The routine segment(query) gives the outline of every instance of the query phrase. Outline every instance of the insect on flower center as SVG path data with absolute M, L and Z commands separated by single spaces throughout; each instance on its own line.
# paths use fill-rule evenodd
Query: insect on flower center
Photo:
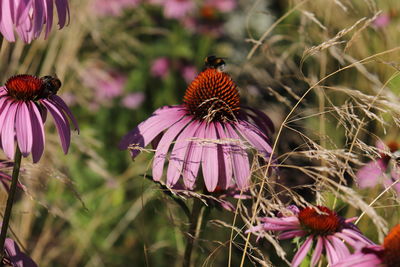
M 400 223 L 393 228 L 392 229 L 389 234 L 385 237 L 383 245 L 384 248 L 383 253 L 383 261 L 386 265 L 384 266 L 392 267 L 399 266 L 400 252 Z
M 341 219 L 337 214 L 326 207 L 321 206 L 317 206 L 318 210 L 312 207 L 307 207 L 303 209 L 299 212 L 298 217 L 300 223 L 305 230 L 309 231 L 313 234 L 320 235 L 328 235 L 338 231 L 340 227 Z
M 207 68 L 198 75 L 192 82 L 187 89 L 183 101 L 189 112 L 193 115 L 200 119 L 203 119 L 207 121 L 224 121 L 235 120 L 235 117 L 240 108 L 239 107 L 240 102 L 239 95 L 236 84 L 234 83 L 229 75 L 215 68 Z

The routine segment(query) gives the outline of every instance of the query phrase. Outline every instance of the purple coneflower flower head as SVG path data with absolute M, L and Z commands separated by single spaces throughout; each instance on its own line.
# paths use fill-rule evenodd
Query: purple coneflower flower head
M 181 19 L 188 15 L 189 13 L 193 11 L 195 7 L 194 2 L 193 0 L 166 0 L 162 2 L 164 9 L 164 15 L 166 18 L 177 19 Z
M 141 148 L 146 146 L 155 139 L 156 150 L 152 169 L 153 179 L 158 182 L 162 177 L 165 160 L 169 158 L 166 180 L 166 186 L 173 187 L 182 176 L 186 189 L 193 190 L 201 166 L 202 174 L 207 191 L 212 193 L 218 185 L 224 190 L 235 183 L 241 190 L 249 186 L 250 176 L 250 165 L 247 151 L 251 147 L 266 159 L 270 157 L 272 151 L 267 134 L 272 131 L 273 126 L 269 118 L 263 113 L 254 109 L 241 107 L 237 87 L 229 75 L 214 68 L 207 68 L 194 79 L 186 91 L 182 105 L 168 106 L 156 110 L 150 118 L 140 124 L 123 138 L 120 144 L 121 149 L 130 149 L 132 157 L 137 156 Z
M 136 109 L 142 104 L 145 99 L 145 96 L 143 92 L 138 92 L 134 93 L 131 93 L 126 95 L 122 100 L 122 105 L 127 108 L 130 109 Z
M 6 238 L 4 246 L 5 256 L 2 263 L 6 266 L 23 267 L 37 267 L 37 265 L 29 256 L 22 252 L 18 245 L 15 241 L 10 238 Z
M 318 262 L 323 252 L 326 253 L 329 265 L 333 264 L 344 258 L 348 257 L 350 253 L 348 246 L 352 247 L 356 247 L 360 242 L 366 245 L 370 245 L 373 243 L 362 235 L 358 230 L 355 225 L 351 223 L 356 218 L 344 219 L 326 207 L 321 206 L 313 207 L 307 207 L 299 210 L 293 209 L 285 211 L 277 218 L 272 218 L 268 217 L 260 218 L 262 224 L 251 228 L 247 232 L 259 234 L 265 231 L 279 231 L 278 239 L 291 239 L 297 237 L 305 237 L 304 242 L 296 253 L 290 265 L 298 267 L 312 248 L 313 250 L 311 261 L 311 266 L 315 266 Z
M 388 187 L 395 183 L 393 187 L 399 195 L 400 193 L 400 182 L 394 183 L 400 179 L 400 168 L 396 154 L 400 147 L 397 142 L 390 142 L 386 145 L 381 141 L 377 141 L 376 147 L 380 150 L 381 154 L 380 158 L 369 162 L 364 166 L 360 168 L 356 175 L 357 179 L 357 183 L 360 188 L 369 188 L 374 187 L 378 184 L 382 184 L 386 187 Z
M 383 267 L 398 267 L 400 260 L 400 223 L 394 227 L 392 229 L 386 237 L 385 237 L 383 245 L 371 245 L 363 246 L 359 249 L 353 254 L 345 259 L 340 261 L 331 267 L 374 267 L 378 266 Z
M 152 64 L 150 71 L 151 75 L 155 76 L 153 77 L 165 78 L 168 73 L 170 67 L 170 63 L 169 59 L 165 57 L 161 57 L 161 58 L 156 59 Z
M 53 22 L 53 12 L 55 7 L 57 11 L 59 20 L 58 24 L 60 29 L 64 27 L 69 22 L 69 8 L 67 0 L 2 0 L 0 4 L 0 31 L 5 38 L 10 42 L 15 42 L 15 36 L 14 29 L 19 36 L 25 43 L 29 43 L 33 40 L 39 37 L 43 29 L 45 29 L 45 39 L 51 30 Z
M 13 159 L 15 150 L 15 138 L 22 155 L 26 158 L 31 152 L 34 164 L 42 157 L 45 139 L 44 126 L 48 110 L 53 118 L 60 137 L 63 150 L 67 154 L 70 143 L 70 128 L 69 119 L 73 122 L 74 126 L 78 130 L 77 122 L 66 104 L 60 97 L 56 95 L 61 83 L 57 78 L 46 76 L 40 78 L 35 76 L 23 74 L 14 76 L 9 79 L 4 86 L 0 86 L 0 126 L 1 146 L 6 155 L 9 159 Z
M 92 0 L 93 11 L 102 16 L 120 16 L 124 9 L 137 7 L 136 6 L 139 4 L 140 0 L 94 0 L 93 2 Z

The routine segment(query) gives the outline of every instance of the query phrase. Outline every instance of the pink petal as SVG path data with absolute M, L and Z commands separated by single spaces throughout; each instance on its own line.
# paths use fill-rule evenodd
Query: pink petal
M 328 240 L 329 239 L 324 238 L 324 245 L 327 255 L 329 265 L 331 265 L 337 262 L 339 259 L 337 252 L 333 247 Z
M 131 145 L 137 145 L 141 147 L 145 147 L 160 133 L 178 121 L 184 116 L 186 112 L 179 106 L 173 107 L 164 107 L 159 109 L 153 113 L 151 117 L 141 123 L 121 139 L 119 146 L 120 149 L 127 149 Z M 130 150 L 131 154 L 133 158 L 139 154 L 140 150 Z
M 217 141 L 216 136 L 217 138 L 216 131 L 216 130 L 213 122 L 209 123 L 206 129 L 204 139 L 210 139 L 209 141 L 205 141 L 205 145 L 203 146 L 202 157 L 202 170 L 205 184 L 208 192 L 213 192 L 218 184 L 218 156 L 217 145 L 215 141 Z
M 56 95 L 53 95 L 49 97 L 59 109 L 65 112 L 74 125 L 75 128 L 78 132 L 79 134 L 79 128 L 78 123 L 71 111 L 61 97 L 60 97 Z
M 58 15 L 59 21 L 58 25 L 60 26 L 60 29 L 63 28 L 66 23 L 67 20 L 69 24 L 69 10 L 68 1 L 66 0 L 55 0 L 56 7 Z
M 46 0 L 45 4 L 46 6 L 46 20 L 45 18 L 46 26 L 45 34 L 45 38 L 46 40 L 51 29 L 53 21 L 53 0 Z
M 289 239 L 300 236 L 303 236 L 307 233 L 302 230 L 298 230 L 289 231 L 282 233 L 278 236 L 279 241 L 280 240 Z M 286 229 L 282 229 L 282 230 L 286 230 L 291 227 L 286 227 Z M 296 228 L 293 227 L 292 229 L 296 229 Z M 283 228 L 282 225 L 281 227 Z
M 44 11 L 44 4 L 43 0 L 36 0 L 34 1 L 33 16 L 33 35 L 35 39 L 38 38 L 42 30 L 42 28 L 45 22 Z
M 42 120 L 42 117 L 39 110 L 34 103 L 30 102 L 27 102 L 29 110 L 32 128 L 32 134 L 34 138 L 32 146 L 32 154 L 33 162 L 35 163 L 39 161 L 43 153 L 44 149 L 44 142 L 45 138 L 44 131 L 44 124 Z
M 7 112 L 5 116 L 1 133 L 2 146 L 4 151 L 6 155 L 9 159 L 13 159 L 14 158 L 15 148 L 14 144 L 15 132 L 14 133 L 15 125 L 15 117 L 18 106 L 18 103 L 13 103 L 7 108 L 9 109 L 3 112 Z
M 201 123 L 195 123 L 195 121 L 184 129 L 178 137 L 174 146 L 171 154 L 167 172 L 167 186 L 171 187 L 175 185 L 179 178 L 180 177 L 184 162 L 186 161 L 185 155 L 189 144 L 195 133 L 199 127 Z
M 296 267 L 301 264 L 301 263 L 309 251 L 312 245 L 313 241 L 312 242 L 313 236 L 309 236 L 302 245 L 297 252 L 294 257 L 291 264 L 292 267 Z
M 323 240 L 319 235 L 317 238 L 317 242 L 316 246 L 312 255 L 311 262 L 311 266 L 315 266 L 318 262 L 321 256 L 323 248 Z
M 250 167 L 248 157 L 246 152 L 240 145 L 231 143 L 230 148 L 230 154 L 233 161 L 233 171 L 238 187 L 242 189 L 248 186 L 250 177 Z M 227 136 L 240 142 L 240 138 L 232 127 L 229 123 L 225 124 Z
M 172 142 L 175 138 L 182 130 L 191 120 L 191 117 L 184 117 L 169 128 L 162 137 L 157 147 L 153 162 L 152 175 L 153 173 L 153 180 L 158 181 L 160 180 L 162 176 L 164 163 L 167 156 L 169 148 Z
M 23 156 L 26 157 L 30 154 L 32 147 L 33 140 L 30 114 L 26 103 L 24 102 L 20 102 L 17 110 L 16 117 L 15 129 L 16 129 L 17 142 Z
M 184 163 L 183 170 L 183 178 L 185 186 L 189 189 L 193 189 L 197 176 L 201 160 L 202 153 L 203 149 L 203 145 L 198 140 L 194 140 L 189 143 L 188 148 L 186 155 L 186 159 Z M 205 134 L 206 124 L 205 122 L 201 122 L 193 121 L 193 123 L 199 123 L 198 129 L 193 136 L 193 139 L 200 138 L 198 139 L 203 139 Z
M 4 246 L 4 249 L 8 258 L 9 258 L 12 264 L 12 266 L 17 267 L 37 267 L 36 263 L 27 255 L 21 251 L 19 247 L 16 242 L 9 238 L 6 238 Z
M 382 159 L 379 159 L 375 161 L 371 161 L 361 168 L 358 171 L 356 175 L 357 177 L 357 181 L 360 188 L 374 187 L 375 186 L 379 183 L 379 178 L 382 176 L 386 169 L 386 167 Z
M 243 136 L 253 147 L 262 153 L 264 157 L 268 158 L 270 156 L 272 151 L 272 147 L 270 146 L 266 140 L 268 139 L 261 131 L 249 123 L 244 121 L 240 121 L 239 123 L 234 124 L 234 125 Z
M 226 190 L 231 184 L 232 179 L 233 175 L 232 164 L 232 159 L 230 153 L 229 154 L 230 145 L 224 144 L 219 144 L 218 147 L 219 151 L 218 152 L 218 157 L 219 167 L 218 171 L 219 175 L 218 181 L 219 179 L 219 184 L 218 184 L 221 188 Z M 221 140 L 227 140 L 227 136 L 221 124 L 217 122 L 215 124 L 217 132 L 217 137 Z
M 59 134 L 63 150 L 66 155 L 67 153 L 69 148 L 70 142 L 70 129 L 68 120 L 62 112 L 62 111 L 57 108 L 54 104 L 47 100 L 43 99 L 42 98 L 41 103 L 44 104 L 51 114 L 53 116 L 56 127 Z
M 341 259 L 348 257 L 350 254 L 350 253 L 346 245 L 338 238 L 334 236 L 327 236 L 328 240 L 332 242 L 331 243 L 336 251 L 337 255 L 338 253 L 338 258 Z
M 0 31 L 6 39 L 10 42 L 15 42 L 15 38 L 13 28 L 13 17 L 12 13 L 14 9 L 12 6 L 14 2 L 15 1 L 6 0 L 2 0 L 0 4 L 1 6 L 1 14 L 0 27 Z

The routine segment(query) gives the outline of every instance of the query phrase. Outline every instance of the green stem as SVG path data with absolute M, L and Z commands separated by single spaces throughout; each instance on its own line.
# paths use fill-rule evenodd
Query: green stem
M 183 267 L 190 267 L 191 257 L 193 249 L 194 243 L 198 236 L 198 231 L 196 231 L 198 228 L 198 224 L 203 206 L 203 205 L 202 201 L 194 197 L 194 201 L 191 216 L 189 219 L 190 224 L 187 236 L 187 241 L 185 250 L 184 255 L 183 263 Z
M 4 215 L 3 220 L 1 227 L 0 240 L 0 251 L 1 259 L 3 259 L 4 255 L 4 245 L 8 228 L 13 204 L 16 190 L 18 182 L 19 170 L 20 172 L 21 158 L 22 154 L 18 146 L 17 146 L 14 158 L 14 163 L 12 175 L 12 179 L 9 192 Z

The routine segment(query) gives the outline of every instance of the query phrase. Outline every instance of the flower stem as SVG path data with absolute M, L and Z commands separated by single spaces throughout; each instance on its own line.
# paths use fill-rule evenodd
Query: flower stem
M 189 219 L 190 225 L 189 224 L 189 229 L 187 235 L 187 241 L 185 250 L 184 255 L 183 263 L 183 267 L 190 267 L 191 257 L 193 249 L 194 243 L 198 236 L 198 224 L 201 219 L 201 217 L 203 205 L 202 201 L 196 198 L 194 198 L 194 199 L 191 216 Z
M 18 182 L 19 170 L 20 172 L 21 158 L 22 154 L 18 146 L 17 146 L 14 158 L 14 163 L 12 175 L 12 179 L 9 192 L 4 215 L 3 220 L 1 227 L 0 240 L 0 250 L 1 260 L 4 256 L 4 245 L 8 228 L 13 204 L 16 190 Z

